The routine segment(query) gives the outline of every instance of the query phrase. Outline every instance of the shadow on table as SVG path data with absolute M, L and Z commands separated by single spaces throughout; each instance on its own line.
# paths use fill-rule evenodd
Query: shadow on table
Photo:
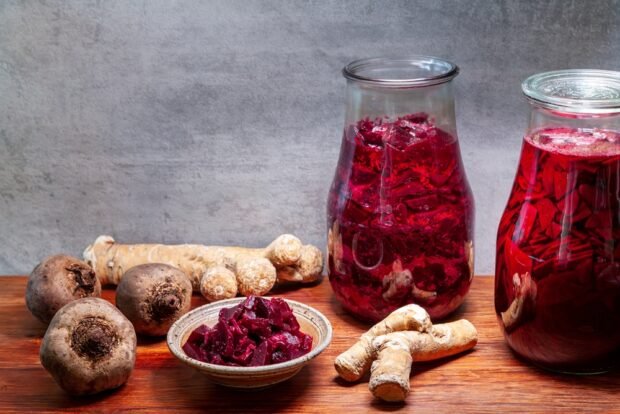
M 331 311 L 335 314 L 347 325 L 352 326 L 361 330 L 361 331 L 365 331 L 369 329 L 374 323 L 367 321 L 362 321 L 356 318 L 351 314 L 345 310 L 332 292 L 329 298 L 329 304 Z M 351 346 L 358 339 L 356 338 L 351 338 Z
M 182 409 L 201 410 L 220 413 L 231 412 L 241 413 L 246 412 L 261 412 L 270 413 L 290 411 L 292 407 L 300 405 L 299 398 L 307 392 L 308 385 L 312 382 L 310 377 L 314 374 L 312 363 L 302 369 L 302 371 L 290 380 L 265 388 L 249 390 L 230 388 L 215 384 L 206 378 L 206 376 L 192 369 L 182 366 L 178 367 L 178 375 L 160 376 L 153 376 L 151 380 L 157 382 L 155 387 L 162 390 L 171 389 L 177 390 L 172 401 L 169 393 L 163 392 L 152 396 L 153 400 L 159 398 L 159 407 L 165 407 Z
M 116 394 L 122 394 L 127 387 L 126 383 L 117 389 L 109 390 L 94 395 L 78 396 L 72 396 L 63 391 L 53 380 L 50 375 L 44 378 L 33 378 L 33 383 L 30 385 L 38 390 L 46 389 L 46 393 L 42 395 L 33 396 L 32 400 L 38 403 L 44 402 L 49 410 L 67 410 L 76 409 L 84 410 L 93 405 L 104 402 L 109 399 L 114 399 Z M 23 402 L 24 406 L 24 411 L 36 411 L 29 406 L 31 401 L 26 397 Z M 41 386 L 34 387 L 35 382 L 42 382 Z
M 301 289 L 309 288 L 317 286 L 323 283 L 329 283 L 327 280 L 327 276 L 322 276 L 321 278 L 313 282 L 309 283 L 289 282 L 285 281 L 281 282 L 278 282 L 268 294 L 270 296 L 280 295 L 300 290 Z
M 615 395 L 620 391 L 620 351 L 616 356 L 612 369 L 608 372 L 600 374 L 569 374 L 552 371 L 533 364 L 525 359 L 521 356 L 513 351 L 507 344 L 503 344 L 509 351 L 511 356 L 515 358 L 521 366 L 524 369 L 535 375 L 560 383 L 567 387 L 575 388 L 576 389 L 586 387 L 605 391 Z
M 47 325 L 41 322 L 28 312 L 24 312 L 18 316 L 19 321 L 18 325 L 18 329 L 12 330 L 8 329 L 3 332 L 4 335 L 16 339 L 21 339 L 25 337 L 35 339 L 42 339 L 47 329 Z

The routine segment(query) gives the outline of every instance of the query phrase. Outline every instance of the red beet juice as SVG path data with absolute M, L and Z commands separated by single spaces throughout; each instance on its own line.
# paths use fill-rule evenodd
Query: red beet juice
M 601 372 L 612 366 L 620 346 L 620 135 L 612 131 L 589 129 L 554 128 L 536 131 L 525 138 L 514 186 L 499 226 L 497 244 L 495 305 L 501 327 L 510 346 L 520 355 L 533 362 L 556 371 L 575 372 Z
M 426 114 L 411 114 L 395 119 L 364 119 L 348 127 L 344 133 L 338 166 L 328 199 L 328 253 L 329 279 L 336 296 L 346 309 L 361 319 L 378 321 L 405 304 L 416 303 L 425 307 L 433 318 L 444 317 L 460 305 L 469 289 L 473 272 L 473 198 L 464 173 L 457 139 L 434 125 Z

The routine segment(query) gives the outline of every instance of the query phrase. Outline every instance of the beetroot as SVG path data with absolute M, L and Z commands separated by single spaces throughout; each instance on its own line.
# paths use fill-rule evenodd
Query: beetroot
M 526 299 L 529 307 L 512 324 L 500 323 L 509 344 L 519 354 L 536 363 L 559 371 L 588 372 L 604 370 L 611 364 L 620 346 L 620 202 L 620 134 L 611 131 L 552 128 L 536 132 L 524 140 L 520 162 L 511 195 L 499 226 L 497 243 L 495 307 L 500 318 L 518 298 L 520 289 L 515 286 L 515 273 L 520 280 L 528 276 L 537 293 Z
M 211 329 L 205 325 L 201 325 L 192 332 L 183 346 L 184 352 L 189 356 L 200 361 L 221 365 L 236 366 L 260 366 L 288 361 L 308 353 L 312 347 L 312 337 L 300 331 L 300 327 L 292 310 L 284 300 L 279 298 L 267 299 L 261 297 L 249 296 L 240 305 L 220 310 L 218 321 Z
M 434 124 L 427 114 L 417 113 L 391 120 L 387 118 L 364 119 L 345 129 L 340 158 L 329 196 L 327 213 L 330 232 L 329 279 L 336 296 L 345 308 L 361 319 L 376 321 L 382 319 L 394 310 L 408 303 L 416 303 L 426 308 L 433 318 L 444 317 L 458 307 L 468 291 L 472 276 L 473 198 L 464 173 L 457 139 Z

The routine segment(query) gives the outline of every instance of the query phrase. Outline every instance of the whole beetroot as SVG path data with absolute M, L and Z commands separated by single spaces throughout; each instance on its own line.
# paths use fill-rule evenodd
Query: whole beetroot
M 27 307 L 34 316 L 47 325 L 59 309 L 70 302 L 80 298 L 101 296 L 101 285 L 92 268 L 86 263 L 76 258 L 64 255 L 54 255 L 46 258 L 34 268 L 29 277 L 25 297 Z
M 192 291 L 192 285 L 187 275 L 179 269 L 165 264 L 155 263 L 149 263 L 136 266 L 128 270 L 123 276 L 117 288 L 116 295 L 116 305 L 126 317 L 130 320 L 138 334 L 152 336 L 160 336 L 165 335 L 170 327 L 179 317 L 188 312 L 191 303 Z
M 41 363 L 63 390 L 72 395 L 88 395 L 119 387 L 127 381 L 133 369 L 136 356 L 136 336 L 133 326 L 119 310 L 107 301 L 99 298 L 84 298 L 71 302 L 59 310 L 52 320 L 41 343 L 40 354 Z

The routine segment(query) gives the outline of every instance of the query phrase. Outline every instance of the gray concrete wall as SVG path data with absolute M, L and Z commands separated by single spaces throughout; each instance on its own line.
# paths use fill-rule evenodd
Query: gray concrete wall
M 520 80 L 537 71 L 574 67 L 620 69 L 620 1 L 445 1 L 386 2 L 357 0 L 345 1 L 22 1 L 0 0 L 0 273 L 27 273 L 45 255 L 58 252 L 78 253 L 99 234 L 108 233 L 123 241 L 203 242 L 263 245 L 282 232 L 294 232 L 306 241 L 324 246 L 324 205 L 338 154 L 344 113 L 342 66 L 354 58 L 385 54 L 396 55 L 418 53 L 443 56 L 460 64 L 462 72 L 456 81 L 458 127 L 465 164 L 477 203 L 477 273 L 493 272 L 495 231 L 514 176 L 527 109 L 520 92 Z

